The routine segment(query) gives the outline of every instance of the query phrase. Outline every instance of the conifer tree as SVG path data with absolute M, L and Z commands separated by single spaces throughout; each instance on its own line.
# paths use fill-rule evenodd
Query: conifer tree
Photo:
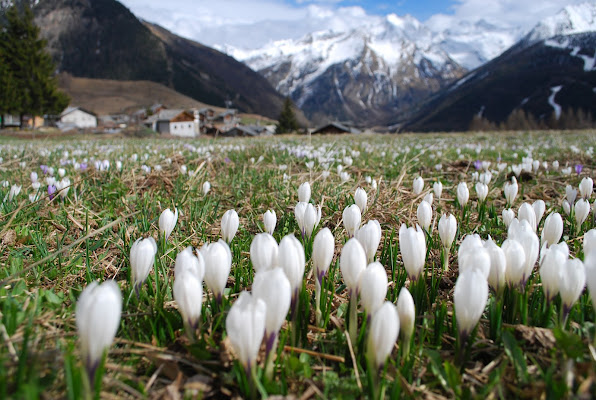
M 278 123 L 276 131 L 276 134 L 293 132 L 299 129 L 299 125 L 293 110 L 293 105 L 291 99 L 288 97 L 286 97 L 282 110 L 278 118 Z
M 5 109 L 0 111 L 13 112 L 20 114 L 21 118 L 25 115 L 59 114 L 68 104 L 70 98 L 58 89 L 54 63 L 46 50 L 46 41 L 40 37 L 40 30 L 34 23 L 34 16 L 29 6 L 25 4 L 21 13 L 16 5 L 11 6 L 6 12 L 4 26 L 0 27 L 0 57 L 3 68 L 0 72 L 0 80 L 12 82 L 1 90 L 8 93 L 7 105 L 0 104 Z

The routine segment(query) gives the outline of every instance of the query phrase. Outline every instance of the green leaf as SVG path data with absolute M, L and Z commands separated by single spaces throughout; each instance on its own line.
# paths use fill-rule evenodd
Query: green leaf
M 515 338 L 510 331 L 504 331 L 502 335 L 503 342 L 505 347 L 506 354 L 513 364 L 515 368 L 517 376 L 521 383 L 526 383 L 528 380 L 528 374 L 526 361 L 524 355 Z
M 581 358 L 585 351 L 585 347 L 582 341 L 581 337 L 571 332 L 565 331 L 558 327 L 552 330 L 558 347 L 564 352 L 567 357 L 574 359 Z

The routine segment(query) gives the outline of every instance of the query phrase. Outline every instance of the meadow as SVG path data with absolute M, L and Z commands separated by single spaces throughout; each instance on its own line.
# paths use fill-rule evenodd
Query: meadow
M 563 132 L 346 136 L 184 140 L 101 138 L 27 140 L 0 138 L 0 339 L 0 398 L 30 399 L 129 398 L 242 398 L 293 395 L 297 398 L 594 398 L 596 394 L 595 306 L 596 268 L 596 217 L 591 179 L 595 174 L 593 131 Z M 442 214 L 454 216 L 451 244 L 441 221 Z M 274 246 L 264 232 L 271 229 L 271 216 L 262 217 L 269 210 L 275 211 Z M 278 309 L 279 334 L 263 324 Z M 314 238 L 326 227 L 333 237 L 332 245 Z M 396 307 L 404 287 L 413 301 Z M 321 250 L 333 255 L 327 269 Z M 275 270 L 280 273 L 274 278 L 257 278 Z M 90 298 L 102 287 L 108 295 Z M 212 283 L 223 275 L 223 286 Z

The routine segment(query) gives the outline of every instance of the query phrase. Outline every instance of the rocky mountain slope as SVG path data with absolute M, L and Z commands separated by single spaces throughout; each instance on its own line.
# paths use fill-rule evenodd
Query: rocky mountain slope
M 196 100 L 216 106 L 224 106 L 226 101 L 231 101 L 233 107 L 245 112 L 252 112 L 275 118 L 281 109 L 283 98 L 265 79 L 245 65 L 222 53 L 193 41 L 179 37 L 158 26 L 139 21 L 126 7 L 114 0 L 41 0 L 35 7 L 36 22 L 41 29 L 59 69 L 78 77 L 124 80 L 148 80 L 162 84 Z
M 426 131 L 459 131 L 469 129 L 474 118 L 481 118 L 494 123 L 502 123 L 517 111 L 521 111 L 542 126 L 556 126 L 557 122 L 566 111 L 573 110 L 596 116 L 596 32 L 585 32 L 566 35 L 560 35 L 536 41 L 524 40 L 494 60 L 473 71 L 447 88 L 441 91 L 417 108 L 416 112 L 409 118 L 395 121 L 396 125 L 403 123 L 402 130 Z
M 380 24 L 360 26 L 346 32 L 337 32 L 326 30 L 310 34 L 297 41 L 287 40 L 271 43 L 267 48 L 249 52 L 236 51 L 232 53 L 262 75 L 283 94 L 289 95 L 312 121 L 321 122 L 331 119 L 356 122 L 365 125 L 383 125 L 396 114 L 410 107 L 463 75 L 465 70 L 434 43 L 432 33 L 414 18 L 409 16 L 401 18 L 390 14 Z

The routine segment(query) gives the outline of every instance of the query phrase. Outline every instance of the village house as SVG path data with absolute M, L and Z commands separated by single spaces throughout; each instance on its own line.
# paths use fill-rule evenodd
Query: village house
M 233 126 L 237 123 L 237 110 L 235 109 L 227 109 L 219 114 L 214 118 L 214 122 L 216 123 L 223 124 L 224 130 Z
M 345 125 L 338 122 L 331 122 L 320 127 L 312 131 L 311 134 L 351 134 L 349 133 L 355 134 L 362 133 L 358 129 L 351 127 Z
M 142 124 L 159 133 L 185 137 L 195 137 L 199 135 L 199 128 L 198 119 L 196 119 L 194 113 L 185 110 L 167 109 L 163 109 L 157 113 L 147 118 Z
M 76 107 L 70 106 L 65 109 L 58 117 L 57 126 L 62 129 L 67 128 L 76 128 L 80 129 L 91 128 L 96 128 L 98 125 L 98 119 L 96 115 L 92 112 L 84 109 L 80 107 Z

